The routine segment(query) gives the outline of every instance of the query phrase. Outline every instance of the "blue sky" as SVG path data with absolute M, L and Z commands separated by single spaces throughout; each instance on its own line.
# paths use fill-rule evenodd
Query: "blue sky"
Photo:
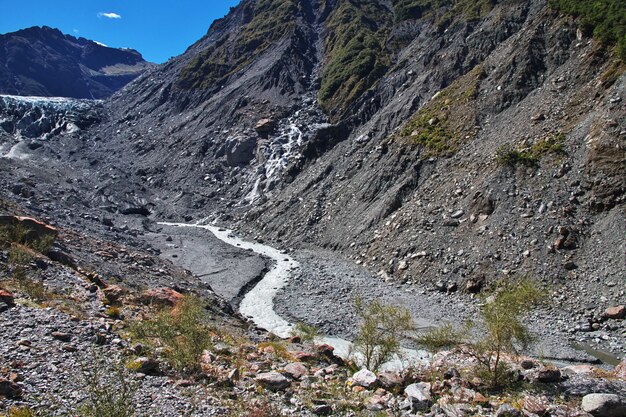
M 149 1 L 143 0 L 0 0 L 0 33 L 6 33 L 33 26 L 48 26 L 60 29 L 64 33 L 97 41 L 112 47 L 129 47 L 137 50 L 149 61 L 161 63 L 174 56 L 181 54 L 185 49 L 204 35 L 207 31 L 212 21 L 227 14 L 230 8 L 238 4 L 240 0 L 153 0 Z

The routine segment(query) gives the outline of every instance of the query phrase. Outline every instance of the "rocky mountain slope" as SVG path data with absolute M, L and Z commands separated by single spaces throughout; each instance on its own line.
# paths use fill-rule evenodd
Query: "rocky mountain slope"
M 110 48 L 92 41 L 63 34 L 60 30 L 45 27 L 34 27 L 0 35 L 0 93 L 25 96 L 53 96 L 94 99 L 107 98 L 153 65 L 145 61 L 136 50 Z

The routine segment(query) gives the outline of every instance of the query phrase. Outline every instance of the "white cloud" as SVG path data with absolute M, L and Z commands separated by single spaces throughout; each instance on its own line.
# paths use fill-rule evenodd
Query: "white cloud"
M 123 18 L 119 14 L 112 12 L 100 12 L 99 14 L 98 12 L 98 17 L 104 17 L 110 19 L 119 19 Z

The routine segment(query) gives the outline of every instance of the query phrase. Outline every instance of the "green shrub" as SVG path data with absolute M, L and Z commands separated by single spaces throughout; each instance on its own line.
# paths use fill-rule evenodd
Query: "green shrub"
M 87 392 L 87 396 L 78 409 L 78 416 L 83 417 L 131 417 L 135 416 L 134 396 L 138 388 L 138 384 L 132 380 L 130 375 L 121 363 L 108 360 L 95 355 L 95 363 L 83 364 L 82 383 Z
M 312 343 L 318 338 L 319 334 L 319 330 L 317 327 L 300 322 L 296 323 L 291 332 L 292 336 L 296 336 L 300 338 L 303 342 L 308 343 Z
M 582 30 L 588 35 L 592 35 L 606 45 L 611 46 L 615 46 L 619 57 L 626 62 L 626 3 L 622 0 L 549 0 L 550 6 L 565 13 L 572 15 L 578 18 Z
M 566 154 L 563 143 L 566 135 L 558 134 L 539 141 L 534 144 L 529 148 L 523 149 L 517 149 L 508 144 L 500 146 L 496 151 L 496 160 L 502 165 L 515 166 L 520 164 L 522 165 L 534 167 L 538 166 L 542 157 L 549 155 L 562 156 Z
M 419 337 L 436 349 L 453 345 L 464 345 L 469 347 L 470 352 L 479 363 L 478 373 L 486 380 L 492 389 L 500 387 L 506 379 L 507 373 L 506 364 L 501 360 L 504 354 L 518 354 L 533 341 L 531 334 L 521 321 L 527 313 L 544 299 L 544 295 L 538 287 L 526 277 L 498 283 L 492 293 L 486 300 L 481 311 L 483 325 L 482 336 L 477 338 L 470 333 L 471 328 L 458 332 L 448 329 L 444 331 L 438 330 L 431 331 Z M 445 343 L 431 343 L 442 339 L 441 333 L 444 337 Z
M 357 352 L 363 356 L 364 366 L 375 373 L 382 364 L 392 359 L 394 355 L 400 352 L 400 341 L 405 332 L 416 330 L 410 312 L 404 307 L 383 304 L 379 299 L 365 305 L 361 299 L 355 299 L 355 306 L 360 322 L 358 333 L 354 341 L 354 346 Z
M 444 349 L 448 349 L 458 345 L 466 336 L 468 330 L 456 330 L 449 322 L 439 327 L 434 328 L 418 336 L 417 341 L 419 345 L 424 347 L 427 351 L 434 352 Z
M 133 322 L 130 326 L 130 333 L 132 337 L 153 346 L 160 346 L 164 347 L 163 356 L 175 370 L 185 373 L 193 373 L 200 370 L 200 358 L 203 352 L 211 346 L 211 330 L 208 323 L 209 317 L 201 300 L 195 296 L 187 295 L 172 309 L 165 309 L 160 311 L 151 319 Z

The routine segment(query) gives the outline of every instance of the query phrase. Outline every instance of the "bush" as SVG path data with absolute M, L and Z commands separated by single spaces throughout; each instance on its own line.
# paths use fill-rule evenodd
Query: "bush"
M 139 385 L 131 380 L 127 370 L 118 362 L 111 362 L 95 355 L 95 363 L 83 364 L 83 383 L 87 392 L 87 396 L 83 403 L 78 409 L 78 416 L 83 417 L 131 417 L 135 415 L 135 408 L 133 400 Z
M 439 347 L 446 347 L 450 345 L 466 345 L 479 364 L 479 370 L 489 382 L 490 388 L 494 389 L 501 386 L 507 373 L 502 358 L 505 353 L 517 354 L 528 346 L 533 340 L 531 334 L 521 321 L 526 314 L 543 299 L 543 295 L 533 282 L 526 278 L 521 278 L 505 282 L 498 283 L 493 293 L 486 301 L 481 311 L 484 328 L 482 338 L 476 339 L 470 336 L 469 329 L 459 332 L 451 330 L 436 330 L 423 335 L 420 339 L 428 342 L 432 340 L 440 340 L 439 335 L 443 334 L 451 337 L 442 339 L 447 343 L 441 343 Z M 438 348 L 437 344 L 431 343 L 430 347 Z
M 400 352 L 400 340 L 405 332 L 416 330 L 410 312 L 404 307 L 383 304 L 380 300 L 375 300 L 368 304 L 364 304 L 362 300 L 358 299 L 354 301 L 357 314 L 361 321 L 358 333 L 354 343 L 355 350 L 363 356 L 363 365 L 368 369 L 375 372 L 379 369 L 381 365 L 390 360 L 396 354 Z
M 460 343 L 458 342 L 465 337 L 467 330 L 456 330 L 449 322 L 439 327 L 431 330 L 417 337 L 417 341 L 419 345 L 424 347 L 428 351 L 433 352 L 454 347 Z
M 145 342 L 149 345 L 164 347 L 163 354 L 168 363 L 178 372 L 193 373 L 200 370 L 200 358 L 203 352 L 211 346 L 211 330 L 208 324 L 209 317 L 200 299 L 194 296 L 187 295 L 172 309 L 166 309 L 159 312 L 151 319 L 143 321 L 137 321 L 131 324 L 130 329 L 131 336 Z
M 317 327 L 300 322 L 298 322 L 293 328 L 291 332 L 292 336 L 298 337 L 305 343 L 313 343 L 317 339 L 319 335 L 319 331 Z

